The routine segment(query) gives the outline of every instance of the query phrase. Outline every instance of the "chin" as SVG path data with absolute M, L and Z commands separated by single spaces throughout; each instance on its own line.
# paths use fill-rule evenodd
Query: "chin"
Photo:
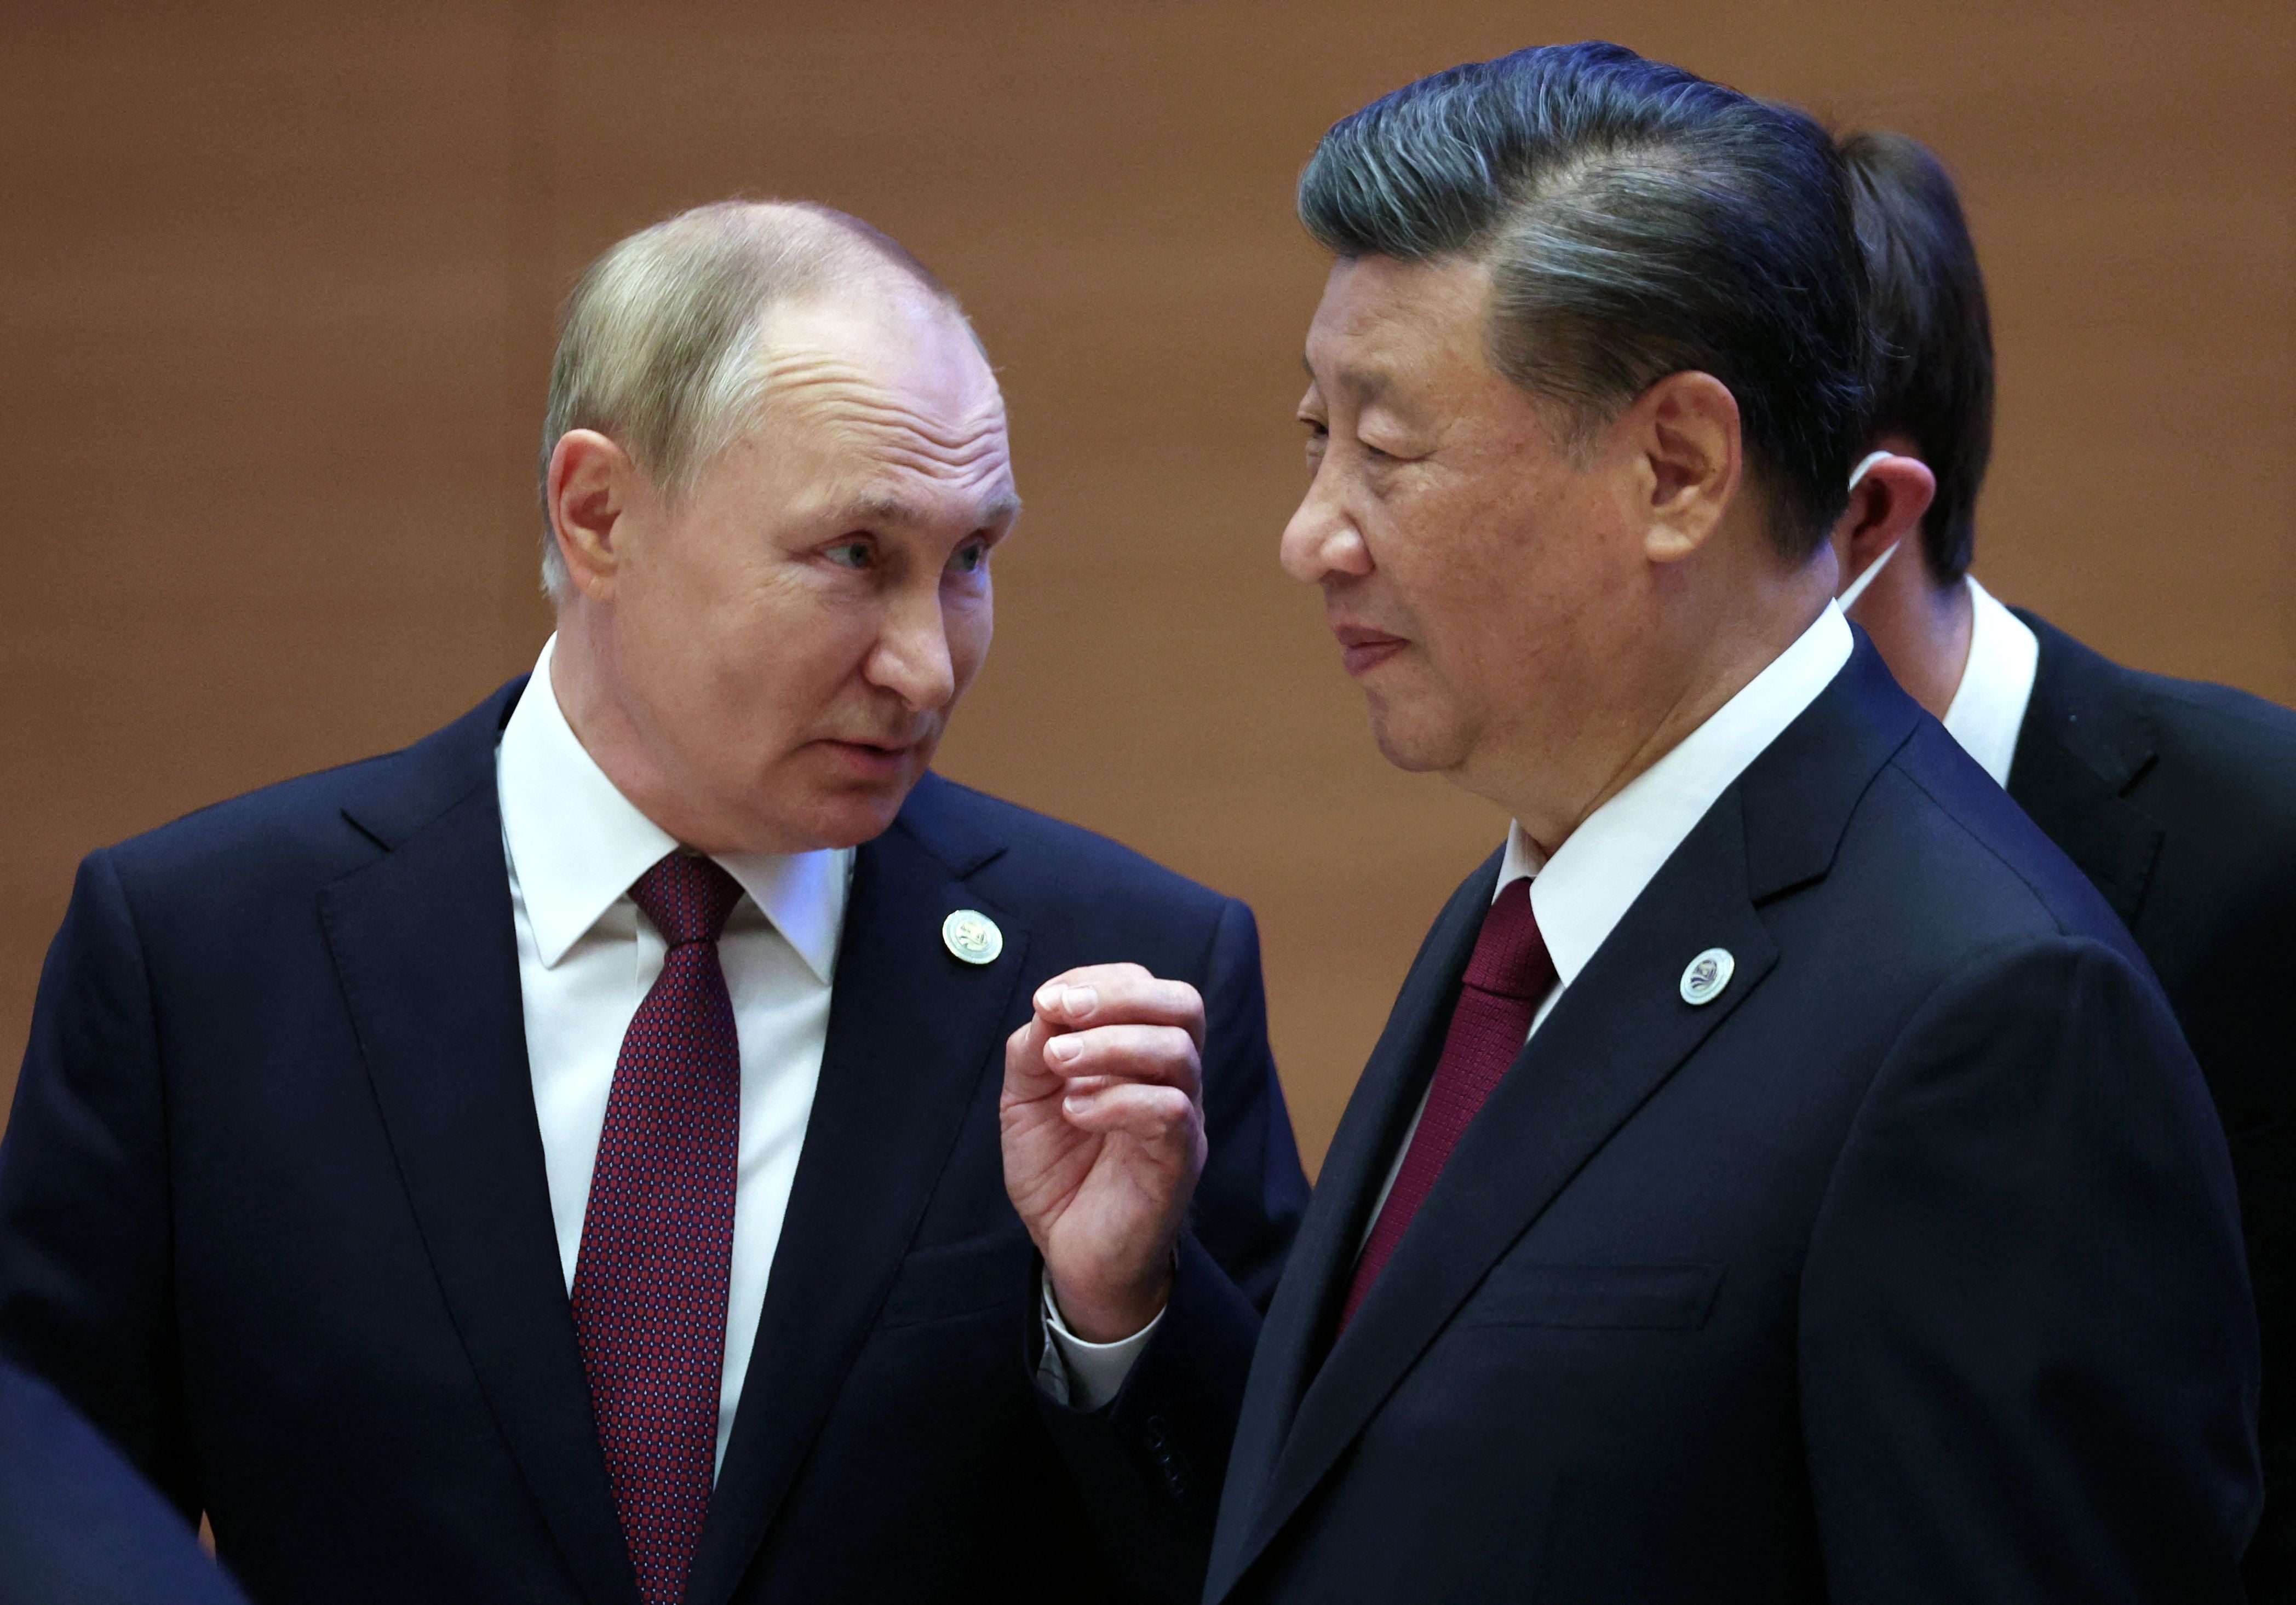
M 807 822 L 807 835 L 821 848 L 846 848 L 860 846 L 878 837 L 891 825 L 914 783 L 905 783 L 893 792 L 849 792 L 823 798 Z
M 1374 698 L 1370 707 L 1371 733 L 1383 758 L 1395 768 L 1413 774 L 1447 771 L 1457 767 L 1464 748 L 1453 731 L 1423 717 L 1415 718 Z
M 925 754 L 914 755 L 893 773 L 865 775 L 816 751 L 801 753 L 799 763 L 781 765 L 752 779 L 748 792 L 771 812 L 755 818 L 752 835 L 768 834 L 788 845 L 775 850 L 797 851 L 849 848 L 872 840 L 889 828 L 930 765 Z

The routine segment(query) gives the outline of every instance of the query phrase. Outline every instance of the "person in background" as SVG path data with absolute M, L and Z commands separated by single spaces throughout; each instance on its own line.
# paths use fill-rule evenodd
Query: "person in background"
M 867 224 L 815 205 L 721 203 L 624 239 L 587 270 L 567 308 L 542 438 L 545 577 L 558 623 L 533 670 L 407 750 L 258 791 L 87 856 L 46 965 L 0 1167 L 0 1352 L 51 1380 L 188 1516 L 208 1511 L 222 1558 L 266 1603 L 434 1601 L 671 1605 L 788 1599 L 1103 1598 L 1113 1588 L 1018 1355 L 1038 1324 L 1034 1249 L 1005 1193 L 998 1134 L 1001 1045 L 1046 979 L 1093 961 L 1154 967 L 1213 1156 L 1196 1191 L 1193 1242 L 1246 1308 L 1265 1304 L 1307 1193 L 1268 1048 L 1250 912 L 1105 840 L 930 774 L 937 743 L 991 642 L 993 555 L 1018 516 L 1002 397 L 980 343 L 946 287 Z M 1082 1219 L 1105 1206 L 1112 1169 L 1081 1140 L 1059 1184 Z
M 1610 45 L 1532 49 L 1423 78 L 1339 122 L 1306 168 L 1299 209 L 1335 260 L 1306 340 L 1308 487 L 1281 542 L 1286 571 L 1315 586 L 1385 757 L 1490 798 L 1513 822 L 1434 923 L 1341 1121 L 1264 1320 L 1194 1256 L 1167 1257 L 1200 1153 L 1184 1055 L 1148 1060 L 1051 984 L 1008 1050 L 1006 1139 L 1006 1167 L 1062 1309 L 1138 1346 L 1104 1408 L 1046 1404 L 1109 1544 L 1203 1556 L 1206 1601 L 2234 1601 L 2258 1503 L 2255 1331 L 2226 1146 L 2203 1084 L 2142 955 L 2092 886 L 1904 690 L 1841 615 L 1831 546 L 1866 430 L 1866 284 L 1842 160 L 1816 123 Z M 1122 1101 L 1141 1140 L 1124 1206 L 1082 1226 L 1035 1195 L 1056 1118 Z
M 2004 606 L 1972 576 L 1978 501 L 1992 448 L 1995 364 L 1984 278 L 1954 183 L 1932 151 L 1904 135 L 1867 131 L 1841 141 L 1868 276 L 1877 364 L 1867 468 L 1832 540 L 1843 577 L 1860 588 L 1849 609 L 1898 678 L 2085 873 L 2130 930 L 2160 980 L 2207 1081 L 2229 1143 L 2261 1336 L 2264 1511 L 2243 1568 L 2254 1601 L 2296 1601 L 2296 713 L 2237 690 L 2151 675 L 2112 662 L 2033 613 Z

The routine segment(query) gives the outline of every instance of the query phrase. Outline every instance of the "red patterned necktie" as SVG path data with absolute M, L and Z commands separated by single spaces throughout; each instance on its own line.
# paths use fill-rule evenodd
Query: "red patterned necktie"
M 1399 1170 L 1357 1264 L 1340 1320 L 1340 1331 L 1353 1318 L 1473 1118 L 1524 1046 L 1538 1006 L 1557 977 L 1529 900 L 1529 880 L 1519 878 L 1499 892 L 1482 925 L 1416 1129 Z
M 677 1605 L 697 1547 L 712 1487 L 737 1175 L 740 1076 L 736 1027 L 716 943 L 742 888 L 709 858 L 672 852 L 639 878 L 629 894 L 668 945 L 661 972 L 634 1016 L 618 1057 L 590 1190 L 570 1301 L 617 1510 L 645 1605 Z

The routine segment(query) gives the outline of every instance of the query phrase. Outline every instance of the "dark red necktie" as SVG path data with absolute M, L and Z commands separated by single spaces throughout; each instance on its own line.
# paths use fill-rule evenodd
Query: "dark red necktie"
M 701 1535 L 712 1486 L 734 1212 L 741 1073 L 735 1021 L 716 943 L 742 889 L 725 870 L 707 858 L 673 852 L 639 878 L 629 894 L 668 945 L 661 972 L 632 1019 L 618 1058 L 590 1190 L 570 1300 L 617 1511 L 645 1605 L 677 1605 Z
M 1484 920 L 1411 1144 L 1357 1264 L 1340 1321 L 1341 1331 L 1353 1318 L 1469 1125 L 1525 1044 L 1537 1009 L 1557 976 L 1529 905 L 1529 879 L 1518 879 L 1502 889 Z

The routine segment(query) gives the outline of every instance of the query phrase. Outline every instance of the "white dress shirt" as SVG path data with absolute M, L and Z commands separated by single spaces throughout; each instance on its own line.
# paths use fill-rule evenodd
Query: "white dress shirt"
M 1970 576 L 1965 580 L 1972 603 L 1972 625 L 1968 655 L 1961 679 L 1943 720 L 1946 728 L 1997 783 L 2005 788 L 2038 669 L 2038 643 L 2033 631 Z
M 1709 718 L 1582 822 L 1550 858 L 1512 821 L 1494 896 L 1516 880 L 1529 879 L 1532 911 L 1558 977 L 1533 1015 L 1527 1042 L 1657 873 L 1725 791 L 1836 676 L 1851 654 L 1854 638 L 1838 606 L 1832 603 L 1800 637 Z M 1400 1170 L 1421 1115 L 1415 1113 L 1364 1228 L 1366 1241 Z
M 526 1043 L 562 1272 L 571 1292 L 594 1167 L 620 1046 L 633 1017 L 663 967 L 666 945 L 627 894 L 631 884 L 678 844 L 615 789 L 571 731 L 551 686 L 554 636 L 546 645 L 498 744 L 496 774 L 517 942 Z M 717 860 L 744 888 L 718 945 L 736 1024 L 741 1079 L 734 1223 L 716 1454 L 721 1462 L 742 1390 L 822 1063 L 852 854 L 847 851 L 720 856 Z
M 1511 824 L 1494 895 L 1516 880 L 1529 879 L 1531 905 L 1558 977 L 1535 1012 L 1528 1036 L 1533 1035 L 1657 873 L 1725 791 L 1837 676 L 1852 653 L 1853 636 L 1839 608 L 1831 602 L 1800 636 L 1710 717 L 1587 818 L 1549 858 L 1542 855 L 1517 822 Z M 1112 1398 L 1157 1324 L 1116 1344 L 1087 1345 L 1067 1332 L 1047 1285 L 1043 1300 L 1048 1339 L 1039 1384 L 1078 1407 L 1093 1410 Z M 1415 1113 L 1364 1228 L 1366 1240 L 1407 1153 L 1420 1116 Z

